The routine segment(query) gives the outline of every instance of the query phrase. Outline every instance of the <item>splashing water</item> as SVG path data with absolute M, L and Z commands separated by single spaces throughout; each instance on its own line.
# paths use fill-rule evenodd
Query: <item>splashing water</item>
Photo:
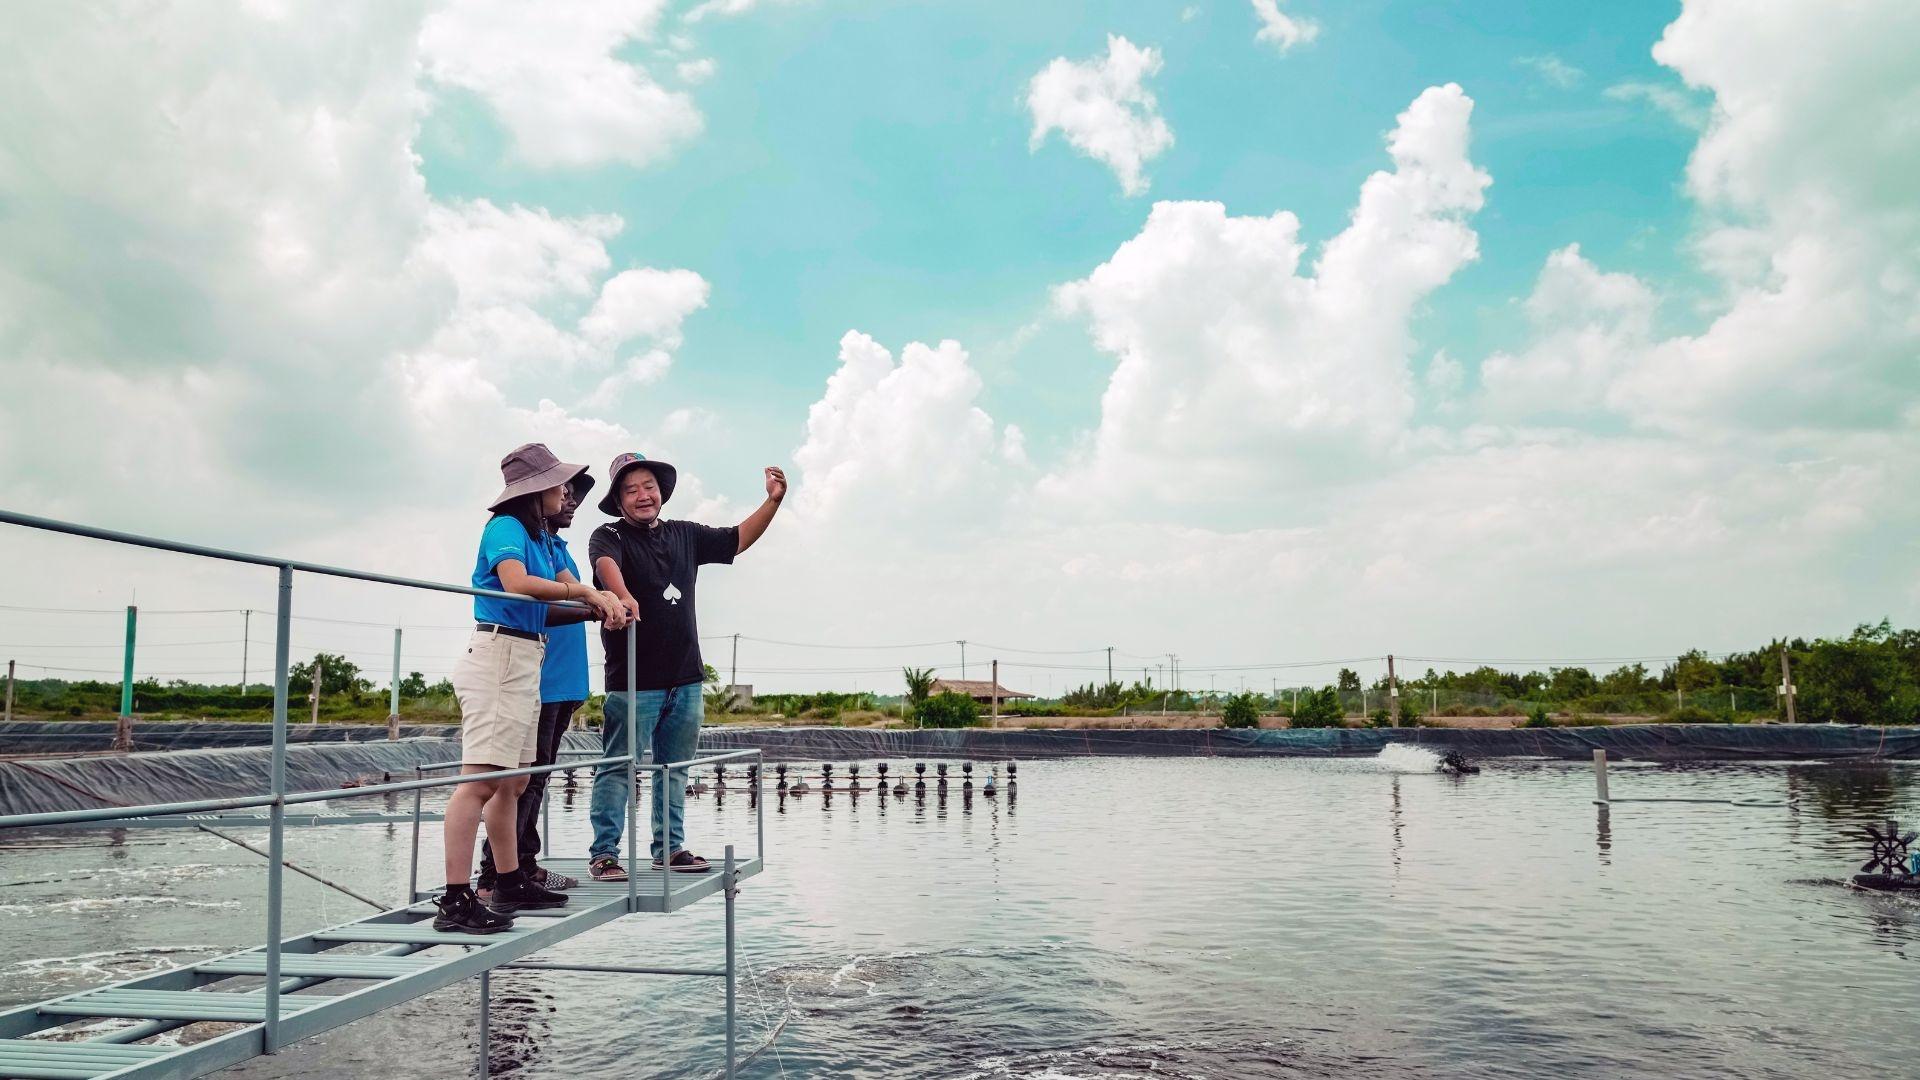
M 1441 763 L 1441 756 L 1429 750 L 1400 743 L 1387 745 L 1374 760 L 1382 770 L 1397 773 L 1431 773 L 1437 771 Z

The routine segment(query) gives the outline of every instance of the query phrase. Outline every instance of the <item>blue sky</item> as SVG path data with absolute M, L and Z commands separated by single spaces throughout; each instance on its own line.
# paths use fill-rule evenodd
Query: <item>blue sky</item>
M 624 448 L 676 459 L 684 481 L 671 512 L 709 522 L 736 521 L 761 500 L 760 467 L 787 464 L 794 492 L 762 546 L 700 588 L 704 630 L 829 645 L 970 639 L 1032 649 L 1182 654 L 1188 671 L 1358 656 L 1664 656 L 1920 616 L 1920 199 L 1900 178 L 1920 173 L 1918 9 L 1909 3 L 1408 4 L 1249 0 L 1154 4 L 841 3 L 836 0 L 609 0 L 144 6 L 102 3 L 35 7 L 0 42 L 0 373 L 22 391 L 0 399 L 0 504 L 54 516 L 440 579 L 463 575 L 500 454 L 531 439 L 597 467 Z M 5 603 L 51 606 L 268 607 L 272 583 L 6 532 L 0 558 L 88 567 L 76 580 L 9 579 Z M 954 651 L 762 649 L 747 677 L 778 687 L 885 683 L 903 662 L 948 665 Z M 454 654 L 459 604 L 307 584 L 303 612 L 415 625 L 426 665 Z M 382 654 L 381 629 L 317 623 L 307 645 Z M 177 672 L 207 666 L 187 635 L 169 645 Z
M 444 197 L 526 202 L 570 214 L 618 212 L 628 228 L 608 246 L 617 263 L 693 266 L 715 286 L 671 377 L 637 405 L 660 410 L 723 397 L 751 417 L 743 459 L 782 452 L 796 431 L 793 402 L 810 400 L 835 365 L 831 344 L 853 324 L 887 341 L 962 339 L 992 378 L 985 402 L 1059 451 L 1073 429 L 1093 424 L 1107 366 L 1078 331 L 1045 320 L 1048 288 L 1082 274 L 1135 232 L 1153 199 L 1217 199 L 1240 214 L 1295 210 L 1310 241 L 1321 242 L 1344 226 L 1360 182 L 1381 165 L 1381 140 L 1396 113 L 1426 85 L 1459 81 L 1477 102 L 1473 155 L 1496 179 L 1477 221 L 1483 256 L 1452 281 L 1417 324 L 1423 341 L 1466 359 L 1515 342 L 1525 331 L 1513 308 L 1549 251 L 1575 240 L 1597 261 L 1684 286 L 1689 206 L 1678 182 L 1696 134 L 1643 102 L 1606 99 L 1606 87 L 1637 81 L 1684 87 L 1649 56 L 1673 4 L 1567 5 L 1477 4 L 1451 15 L 1426 4 L 1294 5 L 1287 10 L 1322 21 L 1320 38 L 1285 55 L 1253 39 L 1256 18 L 1243 2 L 1203 4 L 869 4 L 855 18 L 831 4 L 770 5 L 745 18 L 704 21 L 695 33 L 721 73 L 697 92 L 707 131 L 663 165 L 557 171 L 523 166 L 484 101 L 454 91 L 430 114 L 419 143 L 430 190 Z M 1124 196 L 1106 170 L 1056 141 L 1030 152 L 1024 82 L 1052 57 L 1098 54 L 1109 32 L 1161 50 L 1167 69 L 1152 87 L 1177 143 L 1151 166 L 1151 191 Z M 1545 57 L 1568 66 L 1564 85 L 1539 71 Z M 1022 326 L 1048 324 L 1016 345 Z

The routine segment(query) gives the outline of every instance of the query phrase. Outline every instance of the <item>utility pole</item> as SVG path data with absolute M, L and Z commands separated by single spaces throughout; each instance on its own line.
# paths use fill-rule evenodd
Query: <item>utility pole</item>
M 311 706 L 311 723 L 317 725 L 319 721 L 319 713 L 321 689 L 324 671 L 323 662 L 320 658 L 316 656 L 312 681 Z
M 1113 657 L 1114 647 L 1106 646 L 1108 683 L 1113 683 Z
M 1787 650 L 1783 645 L 1780 651 L 1781 681 L 1778 694 L 1783 698 L 1786 721 L 1791 724 L 1796 722 L 1794 703 L 1795 689 L 1792 680 Z
M 13 705 L 15 693 L 15 661 L 9 660 L 8 664 L 7 685 L 5 697 L 4 720 L 10 723 L 13 717 Z
M 963 682 L 966 678 L 967 667 L 966 660 L 966 641 L 963 639 L 957 642 L 960 650 L 961 664 L 961 674 Z
M 999 717 L 1000 687 L 998 680 L 998 662 L 997 658 L 992 661 L 991 669 L 992 687 L 992 718 L 996 723 Z
M 1389 701 L 1388 706 L 1392 726 L 1398 727 L 1400 723 L 1399 694 L 1393 654 L 1387 654 L 1387 671 L 1389 687 Z
M 732 636 L 732 659 L 730 685 L 738 686 L 737 670 L 738 650 L 740 634 L 735 632 Z
M 250 642 L 250 618 L 251 612 L 249 608 L 243 612 L 243 650 L 241 671 L 240 692 L 243 697 L 246 693 Z
M 393 657 L 393 664 L 390 689 L 390 714 L 388 720 L 388 737 L 390 741 L 399 739 L 401 692 L 402 629 L 397 626 L 394 630 Z

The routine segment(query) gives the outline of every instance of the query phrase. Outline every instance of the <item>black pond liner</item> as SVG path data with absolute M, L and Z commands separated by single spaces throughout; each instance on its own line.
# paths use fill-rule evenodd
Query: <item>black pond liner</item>
M 1587 761 L 1598 747 L 1617 760 L 1688 761 L 1833 760 L 1920 760 L 1920 729 L 1813 725 L 1630 725 L 1605 727 L 1488 730 L 1409 728 L 1398 729 L 900 730 L 833 728 L 710 728 L 701 734 L 702 753 L 761 748 L 767 761 L 948 760 L 999 761 L 1105 756 L 1166 757 L 1305 757 L 1370 756 L 1397 741 L 1472 758 L 1529 757 Z M 174 802 L 265 793 L 268 784 L 271 730 L 263 724 L 135 724 L 136 753 L 0 762 L 0 815 L 102 806 L 81 792 L 98 792 L 120 803 Z M 289 791 L 331 789 L 351 780 L 410 779 L 415 766 L 457 759 L 457 727 L 404 725 L 401 739 L 387 742 L 384 728 L 364 725 L 294 725 L 289 732 Z M 111 743 L 113 724 L 21 721 L 0 725 L 0 753 L 67 753 L 104 750 Z M 565 748 L 590 756 L 600 753 L 598 732 L 572 732 Z

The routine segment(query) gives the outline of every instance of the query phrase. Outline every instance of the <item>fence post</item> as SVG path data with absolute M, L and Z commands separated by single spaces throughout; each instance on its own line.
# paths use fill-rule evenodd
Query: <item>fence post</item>
M 311 722 L 314 726 L 319 724 L 319 718 L 321 689 L 324 676 L 324 662 L 316 655 L 313 668 L 312 679 L 311 704 Z
M 991 663 L 992 687 L 991 697 L 992 705 L 992 720 L 997 721 L 999 717 L 1000 687 L 998 680 L 998 661 L 996 657 Z
M 270 833 L 268 867 L 268 894 L 263 1050 L 270 1055 L 279 1048 L 280 985 L 285 812 L 288 681 L 292 568 L 283 564 L 279 569 L 275 640 L 275 668 L 271 784 L 274 801 L 270 807 Z
M 1386 658 L 1387 662 L 1387 672 L 1389 687 L 1389 698 L 1387 706 L 1389 710 L 1391 725 L 1395 727 L 1400 726 L 1399 689 L 1395 672 L 1394 658 L 1392 654 L 1388 654 Z
M 399 731 L 401 693 L 400 688 L 402 644 L 402 630 L 397 626 L 394 631 L 392 680 L 390 698 L 390 714 L 388 720 L 388 737 L 390 741 L 399 739 Z
M 13 705 L 15 693 L 15 661 L 9 660 L 8 665 L 7 684 L 5 698 L 4 717 L 5 721 L 11 723 L 13 716 Z
M 1781 682 L 1779 691 L 1784 703 L 1785 722 L 1791 724 L 1796 722 L 1794 703 L 1794 690 L 1787 651 L 1783 645 L 1780 651 Z

